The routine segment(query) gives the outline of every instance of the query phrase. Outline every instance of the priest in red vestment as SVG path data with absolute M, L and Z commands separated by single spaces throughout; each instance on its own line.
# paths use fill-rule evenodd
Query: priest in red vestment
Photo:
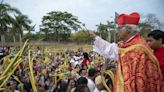
M 162 78 L 161 72 L 158 60 L 156 58 L 144 39 L 140 36 L 139 31 L 138 24 L 140 19 L 140 15 L 138 13 L 134 12 L 129 15 L 125 14 L 122 14 L 118 16 L 117 23 L 118 24 L 117 31 L 120 40 L 121 40 L 118 44 L 114 43 L 110 43 L 102 39 L 94 34 L 94 32 L 89 31 L 90 35 L 94 37 L 95 37 L 94 46 L 94 51 L 95 51 L 107 58 L 118 61 L 117 67 L 115 75 L 113 92 L 160 92 L 160 89 Z

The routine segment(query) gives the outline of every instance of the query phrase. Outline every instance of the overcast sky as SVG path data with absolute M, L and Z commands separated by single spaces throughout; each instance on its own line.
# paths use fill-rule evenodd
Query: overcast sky
M 95 25 L 101 23 L 99 22 L 106 23 L 107 20 L 112 21 L 115 13 L 115 12 L 122 13 L 130 13 L 135 11 L 140 13 L 141 14 L 146 15 L 144 14 L 152 13 L 156 15 L 160 20 L 160 21 L 164 23 L 164 16 L 163 18 L 164 12 L 164 0 L 4 0 L 4 2 L 9 4 L 14 7 L 18 8 L 23 14 L 25 14 L 32 20 L 33 24 L 36 24 L 36 31 L 39 31 L 39 25 L 41 24 L 41 20 L 44 15 L 46 15 L 46 13 L 53 11 L 66 11 L 73 14 L 73 15 L 78 16 L 79 20 L 84 23 L 85 23 L 87 28 L 96 30 L 96 26 Z

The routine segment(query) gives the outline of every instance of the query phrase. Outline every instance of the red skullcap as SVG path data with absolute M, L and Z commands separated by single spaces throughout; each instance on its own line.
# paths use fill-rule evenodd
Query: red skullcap
M 140 16 L 137 12 L 133 12 L 135 13 L 131 13 L 130 15 L 125 14 L 121 14 L 118 16 L 117 23 L 118 25 L 131 24 L 138 25 L 140 18 Z

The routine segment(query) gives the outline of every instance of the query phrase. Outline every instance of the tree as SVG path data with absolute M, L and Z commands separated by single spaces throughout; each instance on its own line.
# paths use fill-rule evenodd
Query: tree
M 89 35 L 88 37 L 88 33 L 87 35 L 86 32 L 83 30 L 79 30 L 81 31 L 78 31 L 72 34 L 70 38 L 71 41 L 76 42 L 79 44 L 80 43 L 89 43 L 93 40 L 92 39 Z
M 147 34 L 154 29 L 162 29 L 164 26 L 159 20 L 156 16 L 155 14 L 147 14 L 144 19 L 140 24 L 139 22 L 139 27 L 141 31 L 140 32 L 141 35 L 145 38 L 147 38 Z
M 96 25 L 97 27 L 98 32 L 97 32 L 103 39 L 107 40 L 108 36 L 112 36 L 108 34 L 110 33 L 109 32 L 112 30 L 113 31 L 115 27 L 115 26 L 114 22 L 111 22 L 107 21 L 107 24 L 103 24 L 101 23 L 98 25 Z
M 70 38 L 71 31 L 77 31 L 80 27 L 81 29 L 81 21 L 80 23 L 77 17 L 72 15 L 71 13 L 65 12 L 55 11 L 53 11 L 49 13 L 45 16 L 43 16 L 42 21 L 42 25 L 40 27 L 40 31 L 44 33 L 45 33 L 46 36 L 46 38 L 49 33 L 54 34 L 54 36 L 55 40 L 59 42 L 59 41 L 64 40 L 68 40 L 69 36 Z
M 44 36 L 44 40 L 49 40 L 50 36 L 49 37 L 50 31 L 48 27 L 42 28 L 40 26 L 40 31 L 41 29 L 40 34 L 44 33 L 42 34 L 44 34 L 43 38 Z
M 108 36 L 108 25 L 100 23 L 99 25 L 96 25 L 97 27 L 98 34 L 104 39 L 106 40 Z
M 23 31 L 28 30 L 26 31 L 31 31 L 32 27 L 30 26 L 31 22 L 30 18 L 29 20 L 28 17 L 26 15 L 20 14 L 17 16 L 15 16 L 15 20 L 13 20 L 12 25 L 12 30 L 14 34 L 13 34 L 15 37 L 16 33 L 19 35 L 19 40 L 21 44 L 22 41 Z
M 145 23 L 151 25 L 152 28 L 155 29 L 160 29 L 164 26 L 156 16 L 155 14 L 147 14 L 145 19 Z
M 19 14 L 20 14 L 20 11 L 18 9 L 14 8 L 7 4 L 0 3 L 0 28 L 1 42 L 3 46 L 5 42 L 5 38 L 4 34 L 6 30 L 7 32 L 7 30 L 10 26 L 12 21 L 14 18 L 13 19 L 12 14 L 16 14 L 14 15 Z
M 145 22 L 141 22 L 143 23 L 139 23 L 140 33 L 144 38 L 147 38 L 147 35 L 153 28 L 151 25 Z

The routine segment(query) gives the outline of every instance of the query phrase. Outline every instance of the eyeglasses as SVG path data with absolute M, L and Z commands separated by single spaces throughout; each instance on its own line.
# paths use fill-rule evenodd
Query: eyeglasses
M 122 30 L 125 26 L 119 26 L 116 28 L 116 32 L 118 32 Z

